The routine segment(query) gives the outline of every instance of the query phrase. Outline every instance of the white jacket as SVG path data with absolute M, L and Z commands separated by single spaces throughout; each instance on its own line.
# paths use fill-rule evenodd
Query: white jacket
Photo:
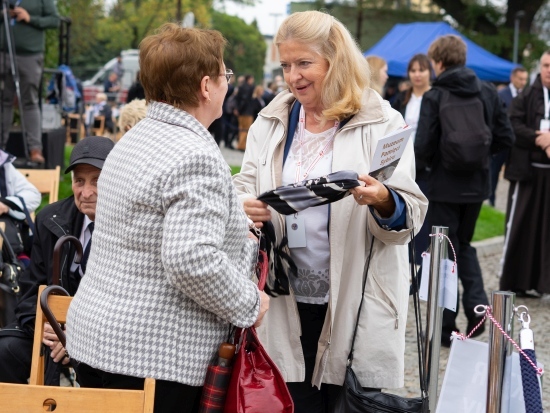
M 415 169 L 413 147 L 410 141 L 388 185 L 397 192 L 406 202 L 407 230 L 389 231 L 380 227 L 367 207 L 359 206 L 351 196 L 331 205 L 329 232 L 331 257 L 330 264 L 330 295 L 327 316 L 319 341 L 313 384 L 318 386 L 322 383 L 342 385 L 355 322 L 361 296 L 362 276 L 372 237 L 375 238 L 364 303 L 357 336 L 353 368 L 363 387 L 394 388 L 403 386 L 405 334 L 409 292 L 409 272 L 407 244 L 410 240 L 412 228 L 417 233 L 423 222 L 427 207 L 427 200 L 415 183 Z M 284 142 L 286 138 L 289 112 L 294 99 L 293 95 L 283 91 L 261 112 L 249 132 L 241 172 L 233 178 L 241 201 L 281 185 Z M 402 116 L 376 93 L 369 89 L 363 94 L 363 109 L 336 133 L 334 142 L 332 171 L 353 170 L 361 174 L 367 174 L 378 139 L 404 125 Z M 258 332 L 270 355 L 278 365 L 287 382 L 304 381 L 305 367 L 300 340 L 301 330 L 295 299 L 292 295 L 271 299 L 269 310 Z M 284 218 L 272 210 L 272 220 L 279 240 L 284 226 Z
M 4 170 L 7 196 L 6 198 L 22 207 L 20 199 L 17 197 L 22 197 L 29 212 L 29 213 L 34 212 L 41 202 L 41 194 L 12 164 L 14 157 L 5 152 L 0 150 L 0 165 Z M 10 209 L 9 214 L 15 218 L 20 220 L 25 219 L 25 214 L 18 211 L 14 211 Z

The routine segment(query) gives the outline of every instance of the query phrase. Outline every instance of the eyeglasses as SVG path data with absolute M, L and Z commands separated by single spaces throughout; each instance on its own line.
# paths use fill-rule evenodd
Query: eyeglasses
M 220 74 L 219 76 L 225 76 L 227 80 L 227 82 L 229 82 L 234 73 L 233 72 L 231 69 L 226 69 L 224 74 Z

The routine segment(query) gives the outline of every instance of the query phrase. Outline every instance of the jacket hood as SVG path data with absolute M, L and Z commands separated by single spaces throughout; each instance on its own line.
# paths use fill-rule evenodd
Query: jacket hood
M 464 97 L 476 95 L 480 93 L 482 86 L 481 82 L 474 72 L 470 69 L 463 66 L 454 66 L 448 69 L 447 69 L 434 81 L 433 86 L 443 88 L 456 95 Z

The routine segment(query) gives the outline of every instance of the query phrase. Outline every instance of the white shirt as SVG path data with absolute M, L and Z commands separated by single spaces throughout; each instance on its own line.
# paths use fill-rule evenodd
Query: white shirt
M 304 219 L 307 247 L 290 249 L 290 254 L 298 269 L 298 277 L 289 277 L 297 301 L 312 304 L 324 304 L 328 302 L 330 281 L 329 273 L 330 265 L 330 249 L 328 233 L 329 205 L 311 207 L 297 214 Z M 304 146 L 302 150 L 303 165 L 301 171 L 307 170 L 312 162 L 316 159 L 318 154 L 335 132 L 335 127 L 317 134 L 311 133 L 305 129 L 304 136 Z M 282 184 L 287 185 L 295 183 L 296 175 L 296 162 L 299 157 L 299 136 L 297 127 L 291 147 L 283 168 Z M 323 176 L 332 172 L 333 145 L 331 144 L 326 150 L 325 154 L 310 172 L 307 179 Z
M 90 240 L 92 235 L 89 229 L 89 224 L 94 222 L 85 214 L 80 236 L 79 240 L 82 246 L 83 254 Z M 74 262 L 74 259 L 72 263 L 70 270 L 72 274 L 81 265 Z M 82 270 L 83 269 L 79 268 L 80 275 L 83 276 Z
M 407 102 L 406 109 L 404 119 L 407 125 L 415 129 L 412 134 L 411 137 L 412 142 L 414 142 L 416 132 L 416 128 L 418 123 L 422 99 L 422 95 L 417 97 L 414 93 L 412 93 L 408 103 Z
M 513 98 L 517 97 L 518 93 L 522 92 L 520 91 L 522 90 L 518 90 L 511 82 L 509 85 L 509 86 Z

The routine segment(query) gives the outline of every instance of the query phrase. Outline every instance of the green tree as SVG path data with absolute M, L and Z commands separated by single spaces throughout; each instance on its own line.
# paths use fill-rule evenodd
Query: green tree
M 523 17 L 519 20 L 519 50 L 522 51 L 528 44 L 532 51 L 531 55 L 525 58 L 523 62 L 526 66 L 530 65 L 532 59 L 540 56 L 545 47 L 544 43 L 537 35 L 535 28 L 535 18 L 540 9 L 546 4 L 548 4 L 548 0 L 507 0 L 506 7 L 501 7 L 489 1 L 481 0 L 431 0 L 459 23 L 466 35 L 479 44 L 499 56 L 512 60 L 513 48 L 514 27 L 517 14 L 522 11 Z M 521 52 L 518 59 L 521 63 L 523 57 Z
M 254 75 L 256 79 L 263 79 L 263 68 L 267 46 L 262 35 L 259 31 L 256 22 L 249 25 L 240 18 L 213 11 L 212 16 L 212 28 L 218 30 L 225 36 L 229 43 L 225 53 L 225 62 L 227 67 L 232 69 L 235 73 L 240 74 L 250 73 Z

